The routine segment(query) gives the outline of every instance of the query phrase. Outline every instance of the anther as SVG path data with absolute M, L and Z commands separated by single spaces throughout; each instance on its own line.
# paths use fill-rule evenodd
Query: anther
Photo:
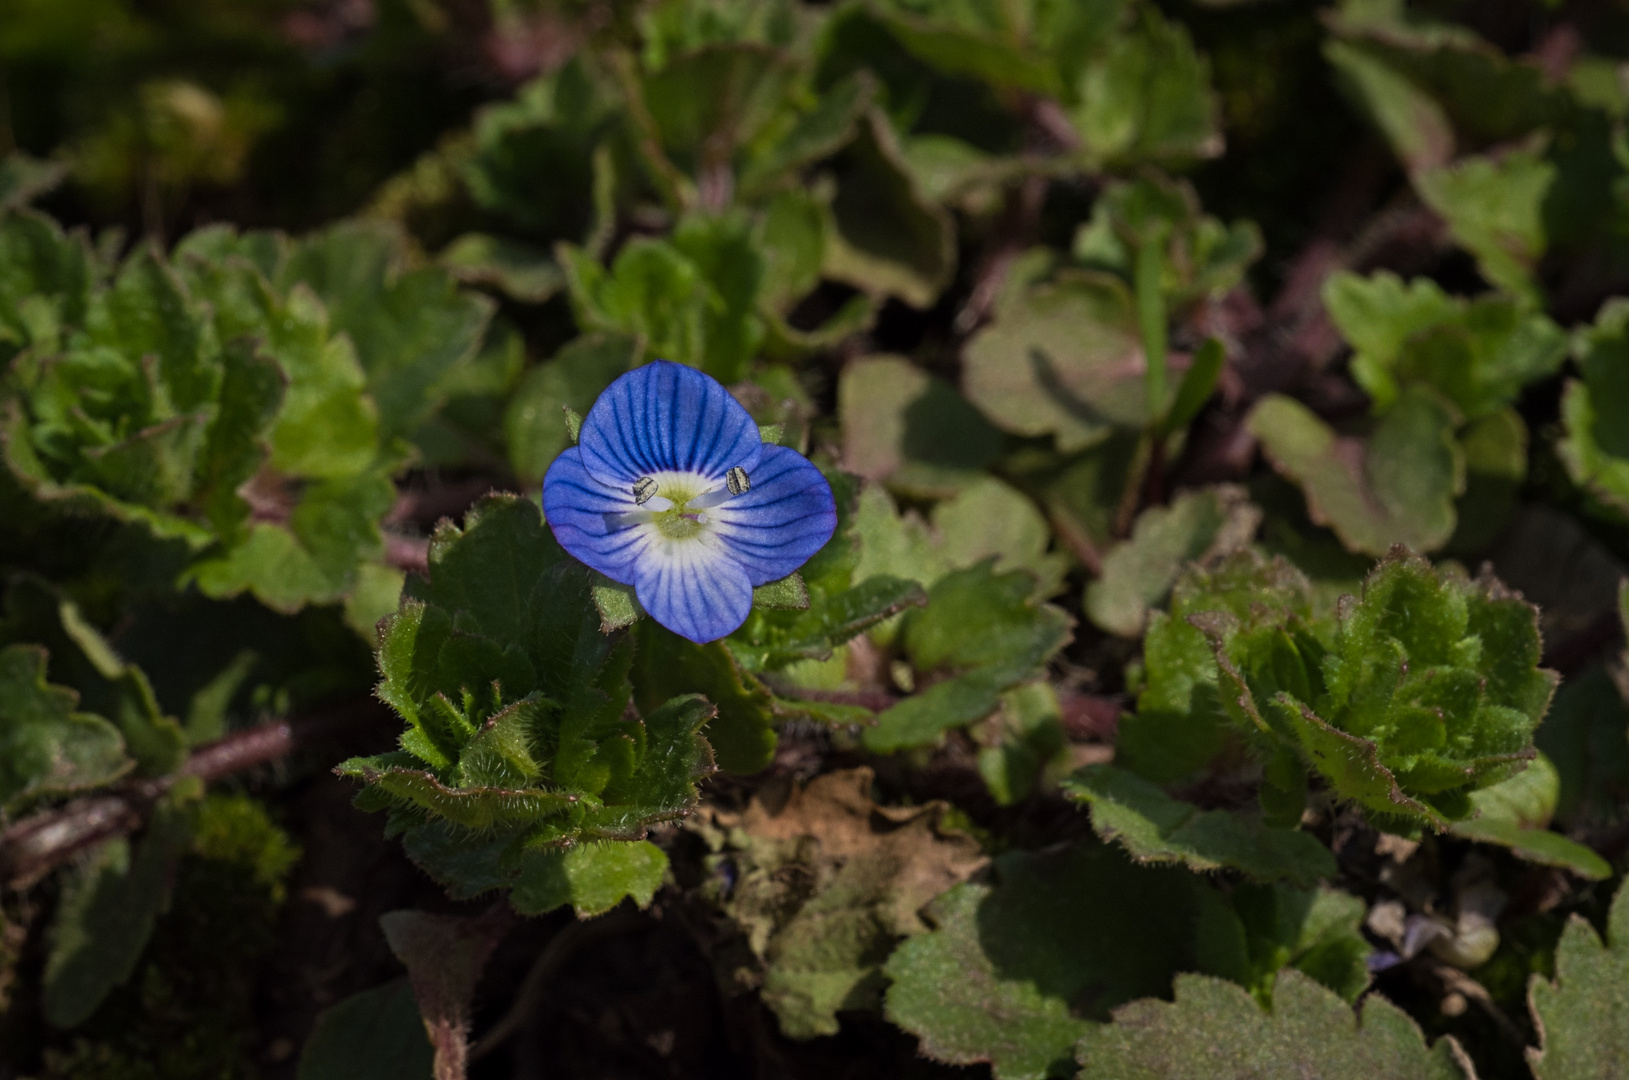
M 745 470 L 740 467 L 732 467 L 726 474 L 725 480 L 727 489 L 732 496 L 737 496 L 749 490 L 751 486 L 750 480 Z
M 651 476 L 642 476 L 632 485 L 632 491 L 637 505 L 641 505 L 650 500 L 657 490 L 657 482 Z

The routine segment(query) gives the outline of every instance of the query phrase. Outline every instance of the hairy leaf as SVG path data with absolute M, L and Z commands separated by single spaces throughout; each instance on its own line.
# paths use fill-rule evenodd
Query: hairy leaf
M 1263 881 L 1283 880 L 1307 886 L 1336 873 L 1334 858 L 1316 837 L 1291 829 L 1269 827 L 1247 813 L 1203 810 L 1168 796 L 1155 785 L 1132 773 L 1106 765 L 1092 765 L 1076 773 L 1063 785 L 1067 795 L 1090 805 L 1094 829 L 1106 840 L 1117 840 L 1140 862 L 1179 862 L 1202 872 L 1226 867 Z
M 926 912 L 937 929 L 907 940 L 889 959 L 884 970 L 892 982 L 886 996 L 887 1016 L 920 1039 L 923 1053 L 954 1065 L 989 1061 L 998 1080 L 1038 1080 L 1067 1070 L 1073 1044 L 1116 1006 L 1136 996 L 1166 992 L 1172 973 L 1192 965 L 1197 883 L 1181 870 L 1134 867 L 1111 849 L 1093 845 L 1036 854 L 1014 851 L 995 860 L 995 882 L 960 884 L 933 903 Z
M 1457 1080 L 1473 1076 L 1453 1040 L 1445 1038 L 1429 1051 L 1418 1027 L 1408 1015 L 1381 997 L 1370 997 L 1356 1018 L 1346 1002 L 1298 971 L 1280 973 L 1271 1013 L 1264 1012 L 1243 989 L 1229 982 L 1190 973 L 1176 977 L 1176 1002 L 1138 1001 L 1117 1011 L 1114 1023 L 1091 1029 L 1080 1041 L 1077 1054 L 1082 1066 L 1081 1077 L 1096 1080 L 1241 1080 L 1253 1076 L 1309 1074 L 1339 1080 L 1359 1080 L 1379 1076 L 1425 1080 Z
M 1556 948 L 1554 982 L 1535 974 L 1529 988 L 1529 1001 L 1541 1045 L 1526 1050 L 1536 1080 L 1605 1080 L 1619 1072 L 1629 1050 L 1629 1000 L 1623 992 L 1629 981 L 1629 889 L 1620 888 L 1611 907 L 1604 944 L 1584 918 L 1572 914 Z

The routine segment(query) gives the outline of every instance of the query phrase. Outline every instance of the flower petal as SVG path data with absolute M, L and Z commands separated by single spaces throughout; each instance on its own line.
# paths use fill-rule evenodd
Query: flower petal
M 585 470 L 579 448 L 569 448 L 557 456 L 546 473 L 543 486 L 543 514 L 561 547 L 580 561 L 622 584 L 634 584 L 634 564 L 649 545 L 655 533 L 654 525 L 639 525 L 614 529 L 606 522 L 606 515 L 633 512 L 637 509 L 630 487 L 613 487 L 596 480 Z
M 659 359 L 619 377 L 599 397 L 583 421 L 578 438 L 584 466 L 591 476 L 614 487 L 629 487 L 641 477 L 664 471 L 696 472 L 705 475 L 711 483 L 721 483 L 729 468 L 740 467 L 751 471 L 758 463 L 762 445 L 757 426 L 745 409 L 715 379 L 691 368 Z
M 717 539 L 705 533 L 682 540 L 671 540 L 656 533 L 635 566 L 635 590 L 641 605 L 658 623 L 696 643 L 703 644 L 721 638 L 736 630 L 747 619 L 752 603 L 752 587 L 744 570 Z
M 751 489 L 708 512 L 713 521 L 711 531 L 745 569 L 753 586 L 780 579 L 796 570 L 831 539 L 838 521 L 831 486 L 817 468 L 796 452 L 783 446 L 765 445 L 757 469 L 749 471 Z

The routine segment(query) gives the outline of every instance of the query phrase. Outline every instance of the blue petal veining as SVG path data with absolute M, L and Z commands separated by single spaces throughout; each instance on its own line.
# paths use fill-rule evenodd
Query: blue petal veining
M 613 580 L 633 586 L 642 606 L 658 623 L 700 644 L 735 631 L 750 613 L 753 588 L 792 573 L 828 542 L 836 527 L 836 510 L 831 488 L 818 469 L 790 448 L 762 444 L 756 423 L 722 385 L 697 370 L 659 360 L 619 377 L 600 397 L 583 420 L 578 446 L 560 453 L 544 477 L 544 516 L 566 552 Z M 642 505 L 635 501 L 633 487 L 642 477 L 653 477 L 682 500 L 713 493 L 690 519 L 699 523 L 691 535 L 675 535 L 656 522 L 661 510 L 675 505 L 668 497 Z M 747 471 L 751 489 L 714 504 L 732 467 Z

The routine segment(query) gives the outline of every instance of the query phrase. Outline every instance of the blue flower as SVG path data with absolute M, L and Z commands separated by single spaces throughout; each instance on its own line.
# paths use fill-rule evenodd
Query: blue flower
M 831 539 L 836 523 L 835 501 L 829 484 L 814 466 L 792 449 L 762 443 L 756 423 L 717 381 L 697 370 L 658 360 L 619 377 L 597 400 L 581 424 L 578 445 L 557 457 L 544 478 L 544 516 L 565 551 L 613 580 L 633 586 L 641 605 L 658 623 L 699 644 L 715 640 L 737 630 L 750 612 L 753 587 L 790 575 Z

